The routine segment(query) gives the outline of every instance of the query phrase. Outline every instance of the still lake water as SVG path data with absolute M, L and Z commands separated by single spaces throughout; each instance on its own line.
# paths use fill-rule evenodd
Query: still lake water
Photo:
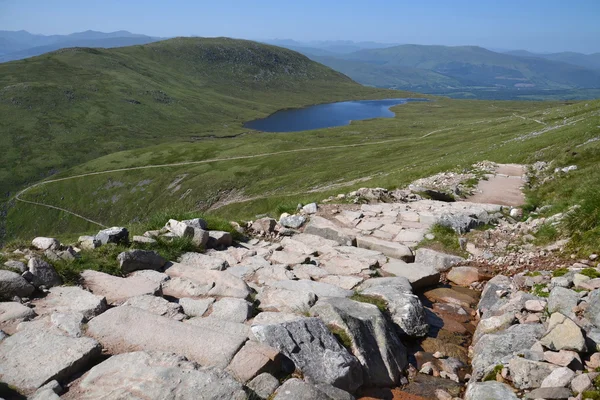
M 349 101 L 315 105 L 304 108 L 281 110 L 265 118 L 246 122 L 243 127 L 266 132 L 293 132 L 349 125 L 351 121 L 379 118 L 392 118 L 396 115 L 389 108 L 412 101 L 428 101 L 424 99 L 418 99 L 398 98 L 396 99 Z

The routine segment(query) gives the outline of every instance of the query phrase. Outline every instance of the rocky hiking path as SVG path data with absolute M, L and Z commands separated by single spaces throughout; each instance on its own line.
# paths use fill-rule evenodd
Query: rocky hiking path
M 508 206 L 519 207 L 525 203 L 525 197 L 522 191 L 526 172 L 524 165 L 512 164 L 499 164 L 493 174 L 486 175 L 486 179 L 479 181 L 474 194 L 466 199 L 475 203 L 487 203 L 498 204 Z
M 432 400 L 577 399 L 595 398 L 600 357 L 600 277 L 595 254 L 584 260 L 557 265 L 560 269 L 544 270 L 534 263 L 536 257 L 550 255 L 561 247 L 536 248 L 528 238 L 542 223 L 553 223 L 557 218 L 517 220 L 509 216 L 513 209 L 497 204 L 427 200 L 408 190 L 364 189 L 337 197 L 344 204 L 307 204 L 292 215 L 283 214 L 278 221 L 267 217 L 237 227 L 248 239 L 235 243 L 229 233 L 209 230 L 204 220 L 168 221 L 163 229 L 130 238 L 126 228 L 108 228 L 68 246 L 53 238 L 35 238 L 29 247 L 2 254 L 9 260 L 0 276 L 0 398 L 19 398 L 15 390 L 34 399 L 168 398 L 174 393 L 177 399 L 248 399 L 305 400 L 359 399 Z M 52 260 L 75 261 L 82 252 L 100 251 L 117 243 L 129 246 L 114 261 L 121 277 L 85 269 L 78 286 L 64 286 Z M 139 249 L 159 241 L 163 243 L 178 237 L 186 237 L 206 251 L 182 253 L 176 260 L 166 260 L 154 251 Z M 464 249 L 459 256 L 421 247 L 425 243 L 434 243 L 440 227 L 454 231 Z M 471 179 L 473 175 L 449 173 L 437 178 L 462 192 L 457 179 Z M 505 166 L 494 166 L 495 175 L 508 171 Z M 482 232 L 473 228 L 495 226 Z

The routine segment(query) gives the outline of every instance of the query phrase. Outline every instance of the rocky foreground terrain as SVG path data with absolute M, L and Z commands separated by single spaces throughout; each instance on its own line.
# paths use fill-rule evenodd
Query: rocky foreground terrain
M 125 227 L 110 228 L 70 246 L 52 238 L 35 238 L 29 246 L 4 255 L 9 260 L 0 272 L 0 385 L 6 398 L 65 399 L 404 399 L 600 399 L 600 277 L 595 254 L 584 260 L 568 260 L 557 257 L 563 242 L 544 247 L 534 246 L 532 236 L 541 225 L 558 221 L 560 217 L 521 220 L 521 210 L 506 205 L 424 199 L 412 191 L 389 192 L 383 189 L 363 189 L 337 197 L 342 204 L 305 205 L 294 215 L 283 214 L 278 221 L 265 217 L 239 227 L 249 238 L 236 243 L 228 232 L 210 231 L 203 220 L 167 221 L 163 229 L 131 237 Z M 82 271 L 79 286 L 66 286 L 51 263 L 77 258 L 82 251 L 96 251 L 120 243 L 132 243 L 115 261 L 123 277 L 90 270 Z M 207 251 L 183 253 L 177 260 L 166 260 L 154 251 L 135 249 L 138 245 L 185 236 Z M 436 247 L 435 227 L 446 227 L 460 235 L 459 256 L 421 246 Z

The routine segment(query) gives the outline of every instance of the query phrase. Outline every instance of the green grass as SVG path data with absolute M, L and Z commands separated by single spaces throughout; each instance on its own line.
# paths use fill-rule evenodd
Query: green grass
M 351 350 L 352 344 L 352 340 L 345 330 L 335 325 L 331 324 L 327 325 L 327 326 L 330 331 L 336 338 L 340 343 L 340 344 L 346 348 L 346 349 Z
M 600 142 L 584 143 L 597 136 L 595 130 L 600 124 L 600 101 L 571 104 L 476 101 L 437 99 L 430 102 L 411 103 L 395 107 L 396 118 L 359 121 L 345 127 L 284 134 L 258 133 L 225 140 L 209 140 L 193 143 L 172 143 L 113 153 L 59 173 L 58 177 L 130 167 L 253 155 L 268 154 L 262 157 L 101 174 L 41 185 L 24 194 L 22 198 L 66 208 L 109 226 L 141 223 L 156 213 L 176 210 L 218 216 L 226 220 L 248 220 L 264 214 L 277 218 L 282 209 L 364 187 L 401 187 L 418 178 L 449 170 L 460 170 L 485 159 L 497 162 L 522 163 L 555 159 L 562 165 L 577 164 L 579 169 L 533 190 L 541 205 L 552 204 L 556 211 L 562 211 L 586 197 L 584 188 L 598 186 L 600 176 L 594 167 L 599 159 Z M 6 227 L 9 237 L 30 238 L 37 235 L 70 235 L 94 232 L 99 228 L 58 211 L 21 203 L 14 203 L 9 207 Z M 441 233 L 449 249 L 459 250 L 457 238 Z M 596 233 L 592 230 L 592 237 L 583 239 L 591 246 Z M 560 127 L 539 133 L 545 127 Z M 282 154 L 270 154 L 279 151 L 294 151 Z
M 243 122 L 269 115 L 279 109 L 340 100 L 402 96 L 385 90 L 362 87 L 345 76 L 292 51 L 253 42 L 223 38 L 177 38 L 146 45 L 107 49 L 66 49 L 27 59 L 0 64 L 0 149 L 0 193 L 14 192 L 25 184 L 34 182 L 105 154 L 157 144 L 184 142 L 189 144 L 214 137 L 229 137 L 247 132 Z
M 558 229 L 555 225 L 549 224 L 543 224 L 538 230 L 535 234 L 535 239 L 534 243 L 541 246 L 549 244 L 554 242 L 559 239 L 560 233 Z
M 460 247 L 459 240 L 459 236 L 452 228 L 438 224 L 434 224 L 430 229 L 429 233 L 434 235 L 434 239 L 428 239 L 426 238 L 421 241 L 418 246 L 420 248 L 430 248 L 439 251 L 464 257 L 469 254 Z
M 600 278 L 600 272 L 599 272 L 594 268 L 586 268 L 579 272 L 579 274 L 589 277 L 590 279 Z
M 350 297 L 350 299 L 358 302 L 369 303 L 367 304 L 372 304 L 378 307 L 381 312 L 386 312 L 387 308 L 387 302 L 384 300 L 378 297 L 366 295 L 364 295 L 358 292 L 354 292 L 356 293 Z
M 570 271 L 566 268 L 558 268 L 552 272 L 552 276 L 555 277 L 560 277 L 565 275 Z
M 545 298 L 549 297 L 549 292 L 544 291 L 544 289 L 548 288 L 546 284 L 534 284 L 532 288 L 531 293 L 539 297 Z
M 483 379 L 484 382 L 491 381 L 495 381 L 497 377 L 498 374 L 501 373 L 501 372 L 504 367 L 502 364 L 498 364 L 500 365 L 496 365 Z
M 46 260 L 53 265 L 63 280 L 67 284 L 75 284 L 79 283 L 81 272 L 88 269 L 102 272 L 116 276 L 122 276 L 117 260 L 117 256 L 122 252 L 133 249 L 152 250 L 160 254 L 164 259 L 172 261 L 176 260 L 180 255 L 186 252 L 197 252 L 202 250 L 194 245 L 189 238 L 176 238 L 170 241 L 158 238 L 157 242 L 152 244 L 133 244 L 123 245 L 107 244 L 93 250 L 83 250 L 77 259 L 70 261 L 56 261 Z

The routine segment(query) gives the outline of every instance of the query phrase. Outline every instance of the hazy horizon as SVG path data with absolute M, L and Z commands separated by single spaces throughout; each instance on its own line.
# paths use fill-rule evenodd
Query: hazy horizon
M 463 0 L 456 0 L 450 4 L 442 0 L 431 0 L 426 7 L 415 2 L 376 0 L 368 3 L 356 0 L 348 0 L 343 2 L 308 0 L 300 3 L 282 4 L 273 0 L 264 0 L 259 4 L 249 4 L 240 0 L 233 0 L 217 4 L 205 1 L 181 0 L 174 6 L 158 0 L 131 0 L 125 3 L 115 0 L 47 0 L 42 3 L 34 0 L 0 0 L 0 30 L 23 30 L 37 34 L 67 34 L 89 30 L 112 32 L 121 30 L 158 37 L 188 36 L 216 37 L 223 36 L 255 40 L 290 39 L 302 42 L 346 40 L 357 42 L 369 42 L 455 46 L 460 45 L 474 45 L 492 49 L 509 50 L 525 50 L 541 53 L 569 51 L 587 53 L 600 52 L 600 25 L 596 22 L 600 11 L 600 2 L 593 0 L 580 0 L 576 8 L 558 0 L 505 1 L 497 4 L 484 4 Z

